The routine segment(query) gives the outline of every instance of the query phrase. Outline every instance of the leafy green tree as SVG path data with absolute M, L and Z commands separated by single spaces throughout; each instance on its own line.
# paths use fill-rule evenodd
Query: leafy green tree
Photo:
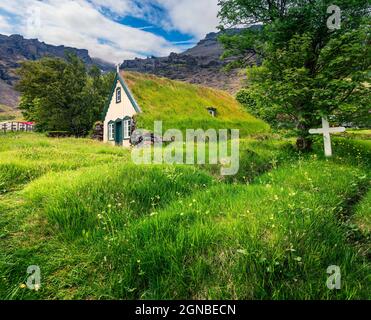
M 100 71 L 97 67 L 93 67 L 88 71 L 83 62 L 75 55 L 67 54 L 65 60 L 57 58 L 46 58 L 36 61 L 30 61 L 24 62 L 19 70 L 20 80 L 18 85 L 18 89 L 22 94 L 20 106 L 24 116 L 28 120 L 36 122 L 38 130 L 43 131 L 66 131 L 76 136 L 83 136 L 87 135 L 94 122 L 99 119 L 105 104 L 109 90 L 113 80 L 113 74 L 102 75 Z
M 298 137 L 297 145 L 300 150 L 311 150 L 312 140 L 309 134 L 309 128 L 319 125 L 321 116 L 330 116 L 340 121 L 359 121 L 361 117 L 369 115 L 370 97 L 370 63 L 371 59 L 370 44 L 370 6 L 368 0 L 339 0 L 335 2 L 341 10 L 341 20 L 340 29 L 330 29 L 327 22 L 331 15 L 327 11 L 328 7 L 333 4 L 331 0 L 220 0 L 219 4 L 221 8 L 219 13 L 222 23 L 222 28 L 259 23 L 263 25 L 259 28 L 251 28 L 232 35 L 227 34 L 220 38 L 226 49 L 225 55 L 241 55 L 240 64 L 244 65 L 244 60 L 252 47 L 262 60 L 262 65 L 248 68 L 248 91 L 249 101 L 254 100 L 254 113 L 274 124 L 281 123 L 289 124 L 297 130 Z M 356 108 L 356 113 L 348 112 Z M 366 119 L 361 123 L 367 123 Z

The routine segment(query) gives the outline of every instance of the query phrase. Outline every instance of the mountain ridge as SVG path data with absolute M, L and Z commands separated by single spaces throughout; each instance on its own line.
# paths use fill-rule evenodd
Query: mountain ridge
M 178 80 L 210 87 L 227 91 L 233 94 L 237 92 L 242 86 L 242 82 L 246 79 L 245 73 L 241 70 L 236 70 L 226 71 L 226 67 L 230 62 L 234 61 L 239 57 L 233 57 L 222 60 L 223 48 L 218 39 L 222 32 L 211 32 L 194 47 L 189 49 L 182 53 L 172 53 L 167 57 L 149 57 L 144 59 L 136 58 L 132 60 L 126 60 L 121 64 L 121 69 L 128 71 L 150 74 L 175 80 Z M 255 52 L 251 49 L 251 64 L 257 64 L 257 59 Z M 243 29 L 232 29 L 227 32 L 239 32 Z
M 0 105 L 10 106 L 16 109 L 19 99 L 19 94 L 14 88 L 17 81 L 18 77 L 15 71 L 20 65 L 21 61 L 34 61 L 48 56 L 55 57 L 64 58 L 67 51 L 76 54 L 87 66 L 97 65 L 104 71 L 114 70 L 113 65 L 110 64 L 101 60 L 90 57 L 88 50 L 84 49 L 79 49 L 62 45 L 56 46 L 47 44 L 36 39 L 27 39 L 20 35 L 16 34 L 8 36 L 0 34 Z
M 242 86 L 246 76 L 244 70 L 236 70 L 226 71 L 227 64 L 237 59 L 237 56 L 222 60 L 223 48 L 217 39 L 222 32 L 213 32 L 206 35 L 204 39 L 200 40 L 196 46 L 188 49 L 182 53 L 172 53 L 166 57 L 149 57 L 145 59 L 136 58 L 132 60 L 124 60 L 120 69 L 147 74 L 151 74 L 173 80 L 178 80 L 227 91 L 232 94 L 236 93 Z M 36 39 L 26 39 L 20 35 L 5 36 L 0 34 L 0 105 L 10 106 L 16 109 L 19 102 L 19 94 L 15 89 L 15 85 L 18 79 L 15 70 L 20 66 L 20 62 L 29 60 L 34 61 L 47 56 L 64 58 L 67 50 L 74 53 L 88 65 L 97 65 L 104 71 L 114 70 L 113 65 L 99 59 L 92 58 L 87 49 L 78 49 L 61 45 L 57 46 L 47 44 Z M 257 58 L 254 51 L 251 49 L 251 64 L 257 64 Z M 242 29 L 232 29 L 227 32 L 240 32 Z

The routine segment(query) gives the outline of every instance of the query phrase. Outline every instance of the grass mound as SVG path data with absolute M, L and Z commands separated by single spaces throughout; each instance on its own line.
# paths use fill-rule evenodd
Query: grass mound
M 123 228 L 127 228 L 130 221 L 148 215 L 155 214 L 157 210 L 175 199 L 186 195 L 191 192 L 208 187 L 212 182 L 212 177 L 191 167 L 162 167 L 158 166 L 142 167 L 126 164 L 109 165 L 85 169 L 74 172 L 47 175 L 29 185 L 25 190 L 25 195 L 35 207 L 41 206 L 45 215 L 57 231 L 61 231 L 64 236 L 77 237 L 101 234 L 103 230 L 115 232 Z
M 112 148 L 87 139 L 49 139 L 40 134 L 12 133 L 8 133 L 0 136 L 1 141 L 0 148 L 0 193 L 5 193 L 15 189 L 20 189 L 24 185 L 48 172 L 56 172 L 70 170 L 75 170 L 84 167 L 89 167 L 106 163 L 127 162 L 130 154 L 128 150 L 116 148 Z
M 269 126 L 264 122 L 247 113 L 243 108 L 232 96 L 225 92 L 181 82 L 153 76 L 129 72 L 124 72 L 124 77 L 127 82 L 137 101 L 143 110 L 143 114 L 138 115 L 138 127 L 150 130 L 153 130 L 153 125 L 154 121 L 159 120 L 163 121 L 164 130 L 175 128 L 185 131 L 185 129 L 196 129 L 200 128 L 206 130 L 210 128 L 215 129 L 240 129 L 240 135 L 243 137 L 252 134 L 269 132 Z M 210 116 L 207 110 L 208 107 L 213 107 L 217 109 L 217 116 L 214 118 Z
M 347 167 L 340 167 L 330 163 L 306 163 L 299 166 L 285 167 L 263 177 L 259 184 L 248 187 L 219 185 L 203 193 L 198 193 L 183 201 L 174 203 L 153 217 L 147 217 L 139 221 L 124 235 L 128 242 L 119 241 L 108 258 L 121 279 L 112 285 L 112 295 L 130 298 L 167 299 L 233 299 L 336 298 L 367 297 L 365 262 L 357 257 L 357 252 L 348 244 L 338 217 L 347 199 L 356 195 L 363 181 L 363 172 Z M 331 265 L 340 265 L 346 280 L 342 292 L 332 292 L 326 288 L 326 268 Z

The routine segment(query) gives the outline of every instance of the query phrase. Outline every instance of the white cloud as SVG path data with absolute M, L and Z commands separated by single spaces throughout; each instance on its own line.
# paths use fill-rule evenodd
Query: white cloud
M 36 38 L 47 43 L 58 45 L 62 45 L 88 49 L 91 55 L 105 60 L 117 63 L 123 60 L 143 55 L 147 53 L 160 56 L 169 54 L 172 51 L 178 51 L 179 49 L 163 38 L 146 31 L 125 26 L 121 24 L 109 19 L 93 7 L 89 2 L 81 0 L 50 0 L 41 2 L 34 0 L 12 0 L 14 1 L 0 4 L 0 9 L 4 10 L 13 15 L 21 23 L 13 23 L 11 32 L 21 34 L 28 38 Z M 5 31 L 0 24 L 0 33 Z M 25 8 L 25 10 L 19 10 L 19 8 Z
M 90 2 L 96 6 L 109 9 L 112 12 L 121 15 L 121 16 L 130 13 L 130 12 L 133 8 L 131 4 L 133 3 L 129 0 L 90 0 Z
M 18 33 L 28 38 L 36 38 L 47 43 L 88 49 L 91 55 L 108 61 L 117 63 L 125 59 L 146 55 L 164 56 L 172 52 L 176 52 L 185 47 L 176 42 L 172 43 L 161 37 L 151 33 L 151 28 L 135 28 L 123 25 L 118 22 L 119 17 L 132 16 L 146 20 L 149 24 L 162 27 L 167 30 L 173 30 L 192 35 L 196 41 L 204 37 L 206 33 L 215 30 L 218 24 L 217 13 L 217 0 L 79 0 L 16 0 L 6 1 L 0 0 L 0 31 L 5 34 Z M 1 14 L 5 11 L 7 16 Z M 157 9 L 161 7 L 163 11 Z
M 0 30 L 2 30 L 2 33 L 6 35 L 10 35 L 11 34 L 11 30 L 12 28 L 10 23 L 7 18 L 0 15 Z
M 143 18 L 155 25 L 160 26 L 168 30 L 174 30 L 193 35 L 197 39 L 203 38 L 208 33 L 214 31 L 219 24 L 219 19 L 217 18 L 218 10 L 218 0 L 106 0 L 90 0 L 100 7 L 113 11 L 120 15 L 130 14 L 132 16 Z M 164 12 L 159 11 L 158 8 L 162 8 Z
M 218 9 L 218 0 L 196 0 L 198 1 L 190 0 L 155 0 L 166 9 L 171 20 L 171 28 L 182 32 L 191 34 L 198 38 L 203 38 L 208 33 L 216 30 L 216 28 L 219 24 L 219 21 L 217 17 Z

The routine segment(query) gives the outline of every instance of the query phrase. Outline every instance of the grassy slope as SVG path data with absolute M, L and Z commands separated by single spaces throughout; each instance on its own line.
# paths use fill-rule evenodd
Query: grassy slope
M 86 140 L 63 139 L 54 141 L 35 134 L 15 134 L 1 137 L 0 163 L 19 165 L 20 159 L 33 168 L 40 179 L 30 183 L 36 177 L 17 180 L 13 188 L 18 191 L 5 193 L 0 199 L 0 298 L 30 298 L 262 298 L 368 298 L 367 277 L 371 270 L 366 258 L 369 243 L 353 226 L 353 216 L 362 228 L 370 215 L 367 205 L 354 206 L 368 188 L 370 147 L 367 141 L 337 139 L 335 149 L 339 155 L 329 162 L 316 154 L 295 160 L 284 142 L 245 140 L 242 145 L 241 160 L 242 171 L 236 182 L 255 181 L 251 184 L 227 184 L 219 181 L 208 174 L 210 168 L 197 169 L 191 167 L 131 166 L 125 151 Z M 43 280 L 42 289 L 36 293 L 19 287 L 27 276 L 25 270 L 31 263 L 41 266 Z M 343 290 L 331 291 L 326 288 L 326 269 L 331 264 L 340 265 L 342 272 Z M 272 171 L 258 176 L 267 169 Z M 322 154 L 320 142 L 318 155 Z
M 22 116 L 20 111 L 18 110 L 13 110 L 15 109 L 4 105 L 1 105 L 0 103 L 0 122 L 3 121 L 19 120 L 22 119 Z
M 205 130 L 209 128 L 220 129 L 240 129 L 242 137 L 251 134 L 263 133 L 269 131 L 269 126 L 262 121 L 257 119 L 245 112 L 240 104 L 231 96 L 228 93 L 209 88 L 197 86 L 185 83 L 143 74 L 126 72 L 124 75 L 127 82 L 142 109 L 144 113 L 138 117 L 138 127 L 149 129 L 153 129 L 153 122 L 161 119 L 164 123 L 164 129 L 175 128 L 184 130 L 188 128 L 193 129 L 201 128 Z M 217 118 L 212 118 L 207 111 L 207 107 L 213 107 L 217 108 Z

